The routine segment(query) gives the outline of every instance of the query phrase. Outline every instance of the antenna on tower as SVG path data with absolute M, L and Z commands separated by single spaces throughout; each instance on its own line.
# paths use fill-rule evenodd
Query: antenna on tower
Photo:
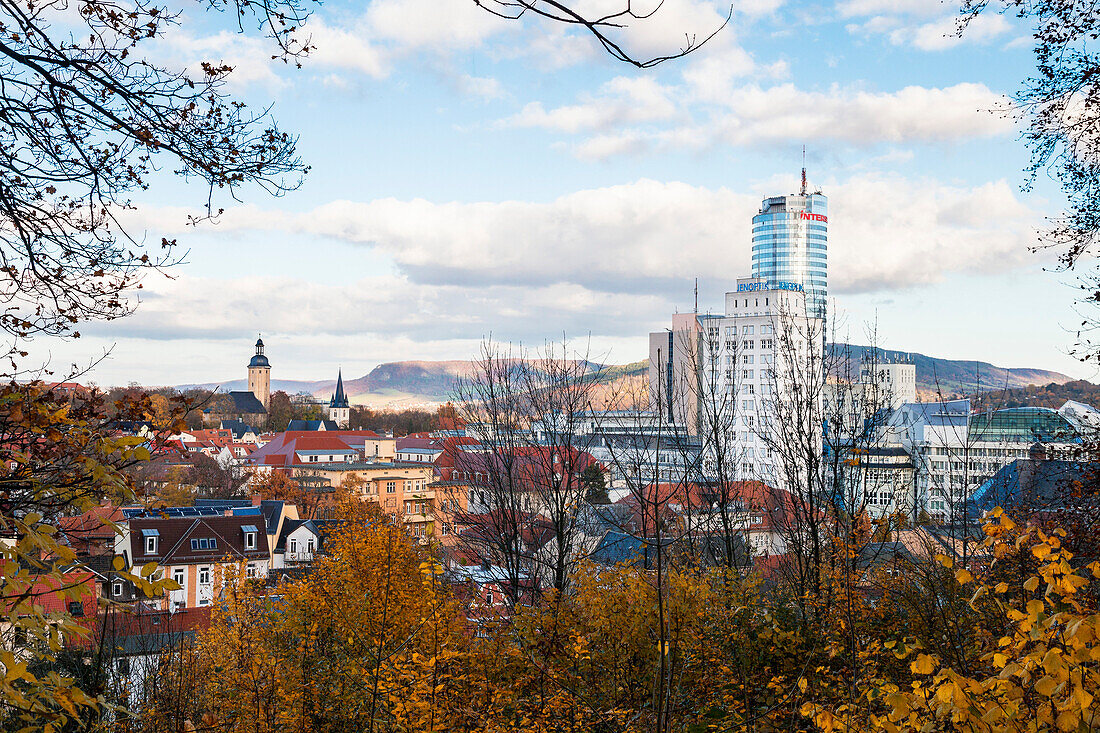
M 803 159 L 801 181 L 801 195 L 805 196 L 807 193 L 806 161 L 806 146 L 802 145 L 802 157 Z
M 698 314 L 698 279 L 696 276 L 695 280 L 694 295 L 694 313 Z

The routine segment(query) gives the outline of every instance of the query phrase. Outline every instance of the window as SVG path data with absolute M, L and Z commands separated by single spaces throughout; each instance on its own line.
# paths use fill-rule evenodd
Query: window
M 205 586 L 211 584 L 211 570 L 209 566 L 204 566 L 199 568 L 198 574 L 199 584 Z
M 192 551 L 193 550 L 198 550 L 199 548 L 199 540 L 197 539 L 192 539 L 190 542 Z
M 742 393 L 748 395 L 754 394 L 754 385 L 750 384 L 744 384 L 742 387 Z
M 742 370 L 742 375 L 744 379 L 752 379 L 754 376 L 754 371 L 750 369 Z
M 70 615 L 75 618 L 80 618 L 84 617 L 84 604 L 80 601 L 70 601 L 67 605 Z
M 771 339 L 761 339 L 761 348 L 764 349 L 770 350 L 774 348 L 774 341 Z
M 209 538 L 209 548 L 212 549 L 217 549 L 217 540 L 213 538 Z
M 115 580 L 112 586 L 112 596 L 116 597 L 120 597 L 123 595 L 124 587 L 123 582 Z
M 155 536 L 147 536 L 145 539 L 145 552 L 149 555 L 153 555 L 157 553 L 157 542 L 158 538 Z
M 256 567 L 254 563 L 248 563 L 246 567 L 246 577 L 251 578 L 256 578 Z
M 754 335 L 754 326 L 750 325 L 747 325 L 742 328 L 742 335 Z
M 314 549 L 314 538 L 310 537 L 307 541 L 307 553 L 312 556 Z
M 209 549 L 209 539 L 203 538 L 198 540 L 198 549 L 202 550 Z
M 297 550 L 297 539 L 291 539 L 289 543 L 289 552 L 292 554 L 296 554 Z
M 386 489 L 387 493 L 396 493 L 396 481 L 388 481 L 386 484 Z
M 182 568 L 177 568 L 173 570 L 173 579 L 180 587 L 182 589 L 184 588 L 185 580 L 185 570 Z
M 493 595 L 491 591 L 490 591 L 486 593 L 486 604 L 488 605 L 492 605 L 494 601 L 493 600 Z
M 440 535 L 445 536 L 449 534 L 450 530 L 449 523 L 443 522 L 440 526 Z
M 745 364 L 754 364 L 754 355 L 750 354 L 743 354 L 742 357 L 742 362 Z
M 258 528 L 254 525 L 242 525 L 241 529 L 244 536 L 244 544 L 245 550 L 255 550 L 257 547 L 257 542 Z
M 755 348 L 753 340 L 746 340 L 744 341 L 743 342 L 743 348 L 747 349 L 751 349 Z

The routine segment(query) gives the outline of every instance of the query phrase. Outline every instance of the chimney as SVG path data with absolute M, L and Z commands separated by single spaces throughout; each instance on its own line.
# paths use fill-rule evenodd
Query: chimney
M 252 506 L 260 506 L 262 501 L 262 495 L 258 494 L 254 494 L 251 498 Z

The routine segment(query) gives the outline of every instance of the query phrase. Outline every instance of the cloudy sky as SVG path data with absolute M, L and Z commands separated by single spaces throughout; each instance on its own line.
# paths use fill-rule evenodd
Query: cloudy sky
M 306 25 L 317 51 L 298 70 L 273 61 L 265 43 L 201 18 L 162 41 L 158 51 L 184 65 L 218 57 L 236 67 L 235 88 L 250 104 L 271 104 L 282 126 L 297 133 L 310 173 L 301 189 L 277 200 L 249 190 L 212 225 L 187 227 L 187 215 L 205 201 L 205 191 L 165 178 L 145 195 L 130 222 L 152 241 L 175 236 L 189 252 L 172 276 L 147 278 L 135 316 L 83 329 L 76 343 L 38 342 L 35 352 L 59 367 L 111 352 L 89 378 L 101 384 L 194 382 L 242 377 L 256 333 L 263 332 L 275 378 L 318 379 L 363 374 L 384 360 L 470 358 L 485 335 L 532 344 L 566 336 L 591 340 L 593 353 L 613 363 L 644 359 L 647 332 L 665 326 L 672 312 L 691 310 L 694 277 L 700 277 L 700 309 L 719 309 L 723 293 L 750 270 L 751 219 L 762 197 L 796 190 L 804 143 L 810 182 L 830 197 L 830 295 L 854 341 L 864 342 L 867 322 L 875 321 L 883 345 L 945 357 L 1054 369 L 1090 379 L 1097 375 L 1068 355 L 1076 322 L 1071 276 L 1053 271 L 1050 255 L 1028 253 L 1038 227 L 1060 204 L 1056 187 L 1042 178 L 1032 193 L 1020 193 L 1027 156 L 1012 120 L 998 111 L 1032 67 L 1028 32 L 1015 19 L 993 13 L 979 18 L 961 40 L 954 36 L 954 5 L 933 0 L 840 0 L 834 3 L 752 0 L 736 4 L 731 21 L 711 42 L 689 57 L 640 72 L 608 58 L 590 38 L 534 19 L 508 23 L 479 10 L 471 0 L 374 0 L 364 3 L 327 2 Z M 657 14 L 622 31 L 622 44 L 639 57 L 665 54 L 720 27 L 729 6 L 707 0 L 667 0 Z M 583 6 L 613 6 L 621 0 L 584 0 Z

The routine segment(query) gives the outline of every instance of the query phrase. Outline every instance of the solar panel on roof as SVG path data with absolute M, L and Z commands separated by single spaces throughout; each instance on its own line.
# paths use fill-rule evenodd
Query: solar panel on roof
M 155 536 L 159 537 L 159 530 L 155 529 L 142 529 L 142 535 L 146 537 L 151 536 Z
M 242 531 L 247 532 L 251 532 L 255 533 L 259 531 L 255 525 L 242 525 Z

